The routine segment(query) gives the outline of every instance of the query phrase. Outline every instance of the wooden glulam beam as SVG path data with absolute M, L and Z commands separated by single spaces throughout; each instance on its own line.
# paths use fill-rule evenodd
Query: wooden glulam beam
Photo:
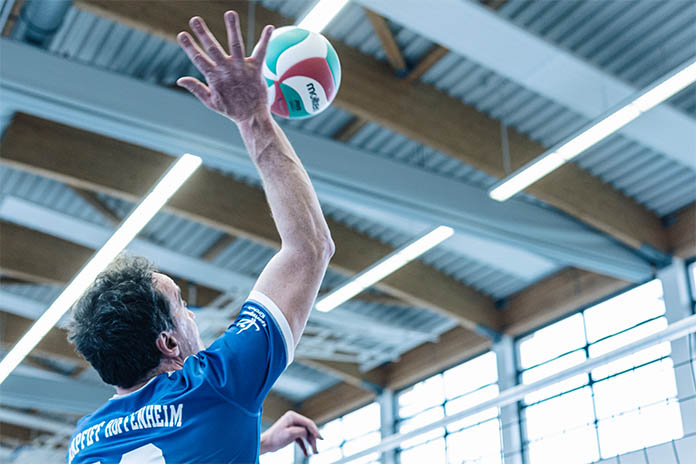
M 302 357 L 297 357 L 296 360 L 302 364 L 330 374 L 339 378 L 343 381 L 366 391 L 377 392 L 381 390 L 386 382 L 382 371 L 376 370 L 368 372 L 362 372 L 357 364 L 353 363 L 324 360 Z
M 301 403 L 300 413 L 311 418 L 317 423 L 322 424 L 339 416 L 363 406 L 376 399 L 376 393 L 365 390 L 348 383 L 340 383 L 312 396 Z
M 437 342 L 428 342 L 403 354 L 397 362 L 387 364 L 381 368 L 386 379 L 385 386 L 390 389 L 399 389 L 474 357 L 488 350 L 493 345 L 491 340 L 458 327 L 441 334 Z
M 685 259 L 696 257 L 696 203 L 693 203 L 670 215 L 670 219 L 672 223 L 668 228 L 670 251 L 675 255 Z
M 26 0 L 16 0 L 12 8 L 5 24 L 2 30 L 1 36 L 5 37 L 9 37 L 12 33 L 20 16 L 21 10 Z
M 609 295 L 627 287 L 630 283 L 622 280 L 574 268 L 567 268 L 518 293 L 509 298 L 507 305 L 503 310 L 504 322 L 504 332 L 511 335 L 518 335 L 528 332 L 553 321 Z
M 121 223 L 122 219 L 114 211 L 107 207 L 105 203 L 100 200 L 94 192 L 78 188 L 73 188 L 74 192 L 87 203 L 96 210 L 113 225 L 117 225 Z
M 18 113 L 4 133 L 1 146 L 3 153 L 0 163 L 54 179 L 72 186 L 108 194 L 136 202 L 172 163 L 172 158 L 165 154 L 78 129 Z M 214 170 L 203 167 L 197 170 L 170 200 L 165 208 L 169 211 L 216 228 L 229 234 L 241 236 L 277 248 L 281 243 L 270 215 L 263 191 Z M 378 284 L 379 289 L 415 306 L 426 308 L 454 319 L 471 330 L 482 326 L 496 331 L 501 324 L 491 299 L 428 265 L 420 261 L 413 261 Z M 335 269 L 352 274 L 358 273 L 392 252 L 394 248 L 357 231 L 337 221 L 327 218 L 337 248 L 331 264 Z
M 386 19 L 368 8 L 363 8 L 366 15 L 379 39 L 388 62 L 398 76 L 404 74 L 407 68 L 405 60 L 397 42 L 394 37 Z
M 46 433 L 22 426 L 0 421 L 0 442 L 10 446 L 14 446 L 18 444 L 28 444 L 41 435 L 45 435 Z
M 201 260 L 209 262 L 212 261 L 221 253 L 231 245 L 237 238 L 233 236 L 228 234 L 222 234 L 219 239 L 214 242 L 201 256 Z
M 367 125 L 369 121 L 363 118 L 358 117 L 354 117 L 347 122 L 340 128 L 336 132 L 332 137 L 335 140 L 343 142 L 347 142 L 353 138 L 361 129 Z
M 505 176 L 501 147 L 499 122 L 427 84 L 408 81 L 395 76 L 390 66 L 338 41 L 332 41 L 342 63 L 343 74 L 341 88 L 333 103 L 357 116 L 376 123 L 409 137 L 498 178 Z M 529 193 L 607 233 L 635 249 L 647 244 L 662 252 L 668 247 L 666 234 L 657 216 L 639 204 L 574 164 L 569 163 L 527 189 Z M 137 1 L 77 0 L 75 5 L 107 18 L 118 21 L 174 41 L 177 33 L 186 28 L 188 19 L 195 15 L 203 16 L 218 37 L 226 37 L 222 19 L 224 11 L 229 8 L 239 7 L 243 31 L 247 30 L 245 23 L 246 4 L 238 2 L 222 3 L 202 1 L 167 2 L 167 15 L 162 15 L 163 1 Z M 511 157 L 511 169 L 517 169 L 545 151 L 545 147 L 518 132 L 509 128 L 509 142 Z M 255 11 L 255 31 L 259 32 L 266 23 L 280 26 L 293 23 L 292 19 L 257 5 Z
M 423 75 L 449 53 L 449 49 L 440 45 L 434 45 L 421 59 L 416 66 L 413 67 L 406 76 L 406 80 L 414 82 L 421 78 Z
M 34 355 L 46 355 L 78 363 L 79 367 L 85 367 L 89 364 L 82 357 L 77 354 L 73 346 L 67 340 L 67 331 L 61 328 L 53 328 L 38 344 L 31 354 Z M 3 311 L 8 308 L 3 308 L 2 302 L 0 302 L 0 339 L 5 348 L 10 349 L 23 336 L 32 325 L 34 321 L 30 319 Z

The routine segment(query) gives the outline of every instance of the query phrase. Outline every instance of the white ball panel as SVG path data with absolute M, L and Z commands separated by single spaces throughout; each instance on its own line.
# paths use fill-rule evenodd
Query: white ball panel
M 328 102 L 325 91 L 318 81 L 304 76 L 294 76 L 283 81 L 283 84 L 287 85 L 294 89 L 300 96 L 307 112 L 311 114 L 316 114 L 322 111 L 328 106 Z M 314 89 L 314 94 L 312 94 L 310 89 Z
M 284 51 L 278 59 L 276 66 L 276 72 L 278 76 L 282 76 L 287 70 L 297 63 L 305 59 L 318 57 L 325 58 L 327 53 L 327 48 L 326 44 L 321 36 L 311 32 L 308 37 L 302 41 Z

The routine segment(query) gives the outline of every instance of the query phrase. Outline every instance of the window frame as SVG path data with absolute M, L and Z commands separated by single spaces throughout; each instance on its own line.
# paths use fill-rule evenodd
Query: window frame
M 585 353 L 585 359 L 590 359 L 590 347 L 608 339 L 615 337 L 649 323 L 666 317 L 666 313 L 647 319 L 589 343 L 585 313 L 586 311 L 615 298 L 619 297 L 653 281 L 660 280 L 656 277 L 638 283 L 629 285 L 608 295 L 583 305 L 536 328 L 514 337 L 514 353 L 516 369 L 515 381 L 517 385 L 523 385 L 522 377 L 524 372 L 551 362 L 569 354 L 582 351 Z M 582 347 L 571 349 L 544 361 L 521 369 L 522 362 L 520 350 L 520 343 L 530 335 L 580 313 L 581 313 L 585 343 Z M 529 451 L 529 437 L 526 424 L 525 409 L 585 388 L 590 388 L 594 419 L 592 425 L 594 430 L 599 460 L 608 459 L 612 456 L 603 457 L 600 437 L 599 424 L 602 418 L 597 418 L 597 408 L 595 400 L 595 385 L 650 365 L 662 362 L 666 359 L 671 359 L 672 355 L 671 350 L 669 355 L 659 357 L 652 360 L 611 374 L 598 379 L 593 378 L 591 372 L 586 373 L 587 381 L 581 385 L 528 404 L 521 400 L 517 402 L 518 419 L 520 424 L 519 428 L 522 441 L 522 448 L 526 461 L 530 460 Z M 688 288 L 691 293 L 694 311 L 696 314 L 696 278 L 692 283 L 689 265 L 685 265 L 687 277 L 691 283 Z M 692 264 L 696 267 L 696 257 Z
M 393 430 L 398 432 L 400 424 L 420 414 L 440 407 L 443 413 L 443 417 L 447 417 L 446 406 L 449 403 L 460 399 L 495 385 L 500 393 L 499 380 L 499 376 L 497 371 L 498 361 L 498 355 L 491 349 L 486 349 L 466 359 L 452 364 L 447 367 L 400 388 L 395 390 L 393 396 Z M 428 407 L 405 418 L 400 418 L 398 400 L 400 395 L 409 389 L 422 382 L 438 376 L 442 376 L 445 372 L 492 352 L 494 356 L 496 367 L 496 381 L 475 388 L 453 398 L 448 399 L 443 387 L 443 401 L 437 404 Z M 418 444 L 405 449 L 405 450 L 398 446 L 393 450 L 396 458 L 396 462 L 401 463 L 401 452 L 439 440 L 443 441 L 445 456 L 447 456 L 447 440 L 448 436 L 479 426 L 493 420 L 499 421 L 499 430 L 502 425 L 501 423 L 500 410 L 496 416 L 464 427 L 455 431 L 450 432 L 447 426 L 443 426 L 443 434 L 424 441 Z M 504 450 L 504 444 L 501 435 L 500 440 L 500 449 L 501 463 L 503 462 Z

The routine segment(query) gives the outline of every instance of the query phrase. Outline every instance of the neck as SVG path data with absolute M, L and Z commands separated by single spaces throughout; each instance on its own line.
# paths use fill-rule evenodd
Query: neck
M 136 391 L 145 385 L 153 378 L 163 373 L 183 369 L 183 360 L 175 359 L 171 359 L 167 362 L 163 361 L 154 371 L 147 375 L 145 379 L 128 388 L 116 387 L 116 391 L 119 396 L 125 395 Z

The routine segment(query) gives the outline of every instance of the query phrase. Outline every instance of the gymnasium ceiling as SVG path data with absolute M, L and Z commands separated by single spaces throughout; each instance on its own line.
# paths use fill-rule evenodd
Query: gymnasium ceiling
M 345 71 L 341 90 L 333 106 L 315 119 L 282 123 L 307 166 L 329 219 L 338 251 L 321 289 L 325 292 L 427 229 L 443 223 L 454 227 L 456 236 L 351 302 L 327 314 L 314 312 L 294 363 L 278 382 L 264 409 L 269 421 L 290 407 L 322 419 L 369 400 L 383 387 L 396 388 L 486 349 L 498 333 L 519 334 L 630 284 L 650 279 L 656 266 L 673 255 L 696 256 L 696 86 L 692 85 L 649 114 L 649 126 L 637 131 L 634 123 L 503 205 L 488 199 L 486 190 L 499 178 L 573 132 L 615 102 L 696 55 L 696 4 L 689 1 L 590 2 L 466 1 L 451 4 L 462 17 L 479 17 L 489 29 L 469 30 L 473 44 L 459 43 L 467 31 L 436 27 L 448 12 L 435 8 L 416 17 L 392 1 L 352 1 L 324 32 L 337 47 Z M 173 86 L 178 76 L 197 74 L 172 39 L 192 15 L 201 14 L 215 26 L 223 10 L 238 6 L 245 30 L 258 34 L 263 23 L 290 24 L 312 5 L 312 0 L 262 0 L 253 7 L 251 28 L 246 2 L 170 2 L 169 6 L 140 8 L 132 2 L 80 0 L 66 10 L 58 29 L 42 46 L 23 41 L 23 19 L 16 14 L 22 2 L 4 2 L 3 8 L 14 8 L 3 27 L 0 112 L 4 131 L 0 172 L 0 239 L 2 338 L 7 349 L 50 302 L 171 161 L 170 156 L 187 150 L 203 157 L 206 167 L 140 235 L 130 250 L 149 256 L 165 271 L 177 277 L 190 302 L 198 306 L 202 332 L 210 341 L 225 327 L 278 242 L 255 174 L 230 124 Z M 33 413 L 54 420 L 48 432 L 63 434 L 62 427 L 96 407 L 111 393 L 67 344 L 57 328 L 0 388 L 5 446 L 46 438 L 32 421 Z M 542 65 L 547 73 L 530 73 L 501 63 L 515 58 Z M 552 66 L 559 62 L 587 78 L 579 83 Z M 504 161 L 501 135 L 506 131 L 510 165 Z M 379 10 L 366 14 L 364 4 Z

